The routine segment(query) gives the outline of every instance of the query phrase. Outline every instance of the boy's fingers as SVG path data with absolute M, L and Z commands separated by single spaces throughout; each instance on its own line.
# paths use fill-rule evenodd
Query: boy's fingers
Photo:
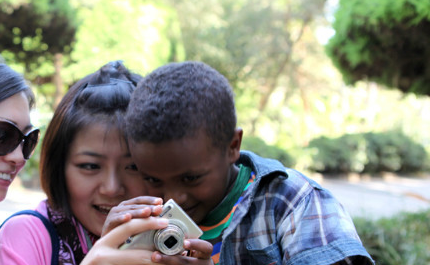
M 187 264 L 213 264 L 211 257 L 212 252 L 213 248 L 212 244 L 206 241 L 198 239 L 186 239 L 184 242 L 184 248 L 190 251 L 191 256 L 186 256 L 178 255 L 172 256 L 164 255 L 156 250 L 152 255 L 152 261 L 161 263 L 166 264 L 176 265 Z
M 118 205 L 131 205 L 136 204 L 153 205 L 161 205 L 163 202 L 162 198 L 149 196 L 140 196 L 122 202 Z
M 145 218 L 150 216 L 153 210 L 152 208 L 155 207 L 162 207 L 160 206 L 142 206 L 134 207 L 130 205 L 131 206 L 118 206 L 114 208 L 113 207 L 110 213 L 109 211 L 109 217 L 116 218 L 119 216 L 126 214 L 130 214 L 133 218 L 138 217 Z
M 187 264 L 192 264 L 190 258 L 176 255 L 174 256 L 170 256 L 159 253 L 161 252 L 156 251 L 152 253 L 152 255 L 151 260 L 154 262 L 158 262 L 164 264 L 176 265 Z
M 103 226 L 102 231 L 102 236 L 103 236 L 119 225 L 128 221 L 134 218 L 146 218 L 150 216 L 158 216 L 162 211 L 162 205 L 135 204 L 128 204 L 131 203 L 157 203 L 162 202 L 161 198 L 152 197 L 146 196 L 142 196 L 124 202 L 112 208 L 109 213 Z
M 113 229 L 103 237 L 98 240 L 97 243 L 104 244 L 108 246 L 117 248 L 125 242 L 129 237 L 145 231 L 159 229 L 167 227 L 168 223 L 168 220 L 163 218 L 150 217 L 143 219 L 132 219 L 128 222 L 124 223 Z
M 116 216 L 121 215 L 127 213 L 131 214 L 132 218 L 145 218 L 151 216 L 155 216 L 159 215 L 162 211 L 162 205 L 149 205 L 129 204 L 123 205 L 119 205 L 114 207 L 110 210 L 108 217 L 108 219 L 116 218 Z
M 154 252 L 152 255 L 152 261 L 164 264 L 175 265 L 184 265 L 188 264 L 203 265 L 213 265 L 213 261 L 210 259 L 198 259 L 194 257 L 190 257 L 177 255 L 171 256 L 161 254 L 158 252 Z
M 133 217 L 129 214 L 109 214 L 108 217 L 105 222 L 102 229 L 102 233 L 101 235 L 102 237 L 116 227 L 122 224 L 123 223 L 130 221 L 132 218 Z
M 191 256 L 194 257 L 201 259 L 209 259 L 211 256 L 213 249 L 213 245 L 210 243 L 206 241 L 199 239 L 188 239 L 184 240 L 184 248 L 191 251 Z

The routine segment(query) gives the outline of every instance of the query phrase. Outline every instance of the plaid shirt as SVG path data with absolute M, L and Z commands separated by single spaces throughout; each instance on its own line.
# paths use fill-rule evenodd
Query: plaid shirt
M 315 182 L 295 170 L 286 168 L 276 160 L 262 158 L 250 152 L 242 151 L 238 163 L 251 168 L 256 174 L 256 180 L 244 195 L 243 200 L 238 206 L 229 227 L 224 231 L 220 259 L 220 264 L 259 264 L 263 265 L 286 264 L 302 265 L 307 264 L 317 265 L 340 264 L 374 264 L 370 256 L 362 245 L 351 219 L 340 203 L 334 198 L 330 192 L 322 188 Z

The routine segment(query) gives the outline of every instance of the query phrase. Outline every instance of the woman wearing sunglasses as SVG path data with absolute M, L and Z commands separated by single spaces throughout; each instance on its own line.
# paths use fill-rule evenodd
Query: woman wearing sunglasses
M 132 161 L 124 135 L 124 116 L 131 94 L 141 77 L 129 72 L 121 62 L 111 62 L 96 72 L 87 76 L 72 86 L 59 104 L 47 129 L 42 146 L 40 163 L 41 185 L 48 199 L 40 203 L 34 212 L 14 216 L 7 220 L 0 229 L 0 264 L 16 265 L 79 264 L 151 264 L 144 261 L 150 259 L 151 252 L 147 253 L 141 250 L 119 250 L 118 248 L 129 236 L 148 229 L 159 229 L 167 226 L 167 221 L 160 218 L 148 217 L 161 213 L 161 201 L 150 197 L 137 197 L 145 192 L 143 188 L 143 180 Z M 137 216 L 150 218 L 127 221 L 131 219 L 131 213 L 124 216 L 125 223 L 114 228 L 99 240 L 109 210 L 126 200 L 121 205 L 126 208 L 127 202 L 134 203 L 154 204 L 138 211 Z M 23 149 L 19 148 L 20 164 L 23 164 L 28 154 L 24 143 L 31 133 L 27 116 L 23 115 L 21 122 L 14 119 L 24 136 L 18 133 L 24 140 Z M 5 172 L 14 173 L 18 170 L 11 165 Z M 135 201 L 129 199 L 136 197 Z
M 34 129 L 30 121 L 30 110 L 34 104 L 34 95 L 22 76 L 13 70 L 7 65 L 0 63 L 0 201 L 4 200 L 10 185 L 31 155 L 36 147 L 39 135 L 39 129 Z

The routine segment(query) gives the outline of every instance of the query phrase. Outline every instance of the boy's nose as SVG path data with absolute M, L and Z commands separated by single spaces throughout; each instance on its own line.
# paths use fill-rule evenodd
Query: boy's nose
M 181 205 L 185 203 L 187 199 L 187 194 L 179 190 L 170 190 L 165 192 L 164 201 L 165 202 L 166 202 L 170 199 L 172 199 L 179 205 Z

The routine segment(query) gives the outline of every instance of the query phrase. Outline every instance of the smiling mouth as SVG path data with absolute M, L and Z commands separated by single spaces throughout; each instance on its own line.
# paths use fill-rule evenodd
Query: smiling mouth
M 94 208 L 101 213 L 105 215 L 108 215 L 109 211 L 114 207 L 100 206 L 94 205 L 93 208 Z
M 195 211 L 198 205 L 199 204 L 195 205 L 186 209 L 183 210 L 187 213 L 187 215 L 191 216 Z
M 0 173 L 0 179 L 8 181 L 11 181 L 12 179 L 12 178 L 10 174 Z

